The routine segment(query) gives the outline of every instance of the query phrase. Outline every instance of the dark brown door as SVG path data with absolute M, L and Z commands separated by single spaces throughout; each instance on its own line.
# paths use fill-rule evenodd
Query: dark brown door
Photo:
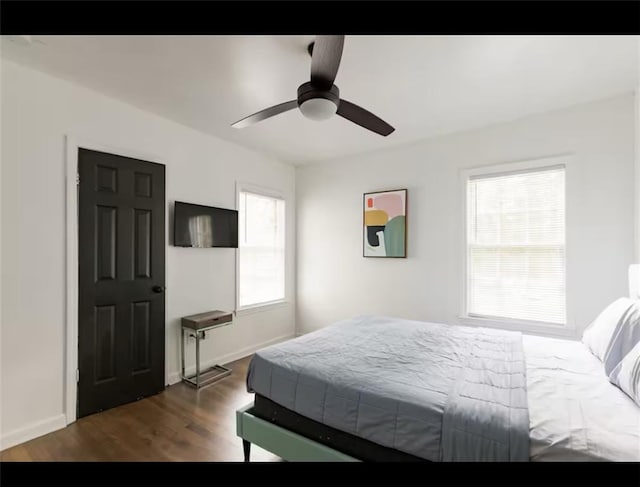
M 78 418 L 160 392 L 164 388 L 165 362 L 165 171 L 164 165 L 79 148 L 79 302 L 78 343 L 79 349 Z

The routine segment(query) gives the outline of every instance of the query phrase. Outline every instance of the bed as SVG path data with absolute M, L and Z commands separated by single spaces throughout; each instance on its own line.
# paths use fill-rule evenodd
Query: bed
M 317 331 L 257 352 L 252 359 L 247 378 L 247 389 L 255 394 L 254 402 L 237 412 L 237 431 L 245 446 L 245 459 L 249 460 L 250 444 L 254 443 L 288 460 L 373 461 L 640 461 L 640 408 L 624 392 L 609 382 L 601 363 L 581 342 L 532 336 L 500 330 L 446 325 L 377 316 L 363 316 L 336 323 Z

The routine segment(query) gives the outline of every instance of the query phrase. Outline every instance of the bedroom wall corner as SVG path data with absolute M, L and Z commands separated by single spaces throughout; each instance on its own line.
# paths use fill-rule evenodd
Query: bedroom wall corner
M 65 414 L 66 254 L 65 178 L 66 174 L 65 136 L 119 150 L 124 154 L 156 154 L 166 165 L 167 212 L 176 200 L 230 208 L 235 208 L 235 185 L 238 180 L 276 189 L 287 198 L 287 301 L 283 305 L 236 317 L 232 326 L 220 328 L 202 343 L 202 362 L 238 358 L 267 343 L 294 336 L 295 302 L 295 171 L 293 166 L 185 126 L 83 87 L 1 58 L 2 115 L 1 244 L 1 294 L 2 304 L 0 372 L 0 449 L 63 426 L 59 420 Z M 167 250 L 166 380 L 174 379 L 179 369 L 179 320 L 181 316 L 214 309 L 232 310 L 235 306 L 235 251 L 231 249 L 191 249 L 169 246 Z M 189 346 L 188 365 L 193 363 L 193 346 Z
M 637 84 L 635 92 L 635 259 L 635 263 L 640 263 L 640 36 L 638 36 L 637 51 Z
M 2 301 L 3 302 L 2 282 L 3 268 L 3 253 L 2 249 L 3 233 L 3 209 L 5 206 L 3 200 L 3 186 L 2 181 L 3 167 L 5 159 L 5 144 L 3 144 L 3 138 L 4 134 L 3 127 L 5 115 L 4 109 L 4 87 L 3 78 L 1 74 L 2 66 L 0 62 L 0 368 L 2 365 L 3 337 L 3 328 L 2 324 L 4 321 Z M 0 372 L 0 405 L 3 405 L 3 396 L 2 375 Z M 2 431 L 2 418 L 0 412 L 0 431 Z M 2 441 L 0 436 L 0 451 L 2 448 Z
M 473 167 L 546 158 L 566 154 L 572 154 L 572 178 L 567 184 L 567 210 L 570 214 L 567 231 L 567 305 L 572 324 L 561 335 L 578 338 L 583 330 L 608 303 L 627 293 L 627 269 L 634 256 L 634 97 L 631 92 L 611 98 L 534 115 L 514 121 L 466 132 L 437 137 L 408 145 L 296 168 L 298 215 L 297 320 L 299 332 L 307 333 L 338 320 L 364 314 L 375 314 L 454 324 L 461 323 L 462 270 L 460 265 L 462 248 L 461 170 Z M 362 194 L 366 192 L 408 187 L 407 259 L 362 258 Z

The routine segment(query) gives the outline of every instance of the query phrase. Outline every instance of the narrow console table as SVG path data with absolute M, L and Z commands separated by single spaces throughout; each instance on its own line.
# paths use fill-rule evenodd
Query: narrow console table
M 217 364 L 203 371 L 201 370 L 200 359 L 200 340 L 204 337 L 206 332 L 219 327 L 229 325 L 233 322 L 233 314 L 230 312 L 216 310 L 208 312 L 201 313 L 189 316 L 183 317 L 181 321 L 181 379 L 185 382 L 199 388 L 217 381 L 231 374 L 231 370 L 227 368 Z M 196 370 L 194 375 L 187 377 L 185 371 L 185 332 L 188 337 L 195 337 Z

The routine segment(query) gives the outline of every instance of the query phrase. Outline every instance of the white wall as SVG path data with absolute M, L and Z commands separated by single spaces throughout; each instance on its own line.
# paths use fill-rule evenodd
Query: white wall
M 294 270 L 295 220 L 294 169 L 287 165 L 72 84 L 3 60 L 2 65 L 2 298 L 1 346 L 1 432 L 3 448 L 64 425 L 65 319 L 65 135 L 73 135 L 78 141 L 87 140 L 165 163 L 169 208 L 175 199 L 222 207 L 235 207 L 235 180 L 280 190 L 287 199 L 288 254 L 287 293 L 289 304 L 252 314 L 239 315 L 233 325 L 210 332 L 202 347 L 203 361 L 227 360 L 248 354 L 257 347 L 294 335 Z M 180 316 L 213 309 L 234 309 L 235 250 L 231 249 L 186 249 L 169 246 L 167 258 L 167 379 L 176 382 L 179 363 L 178 320 Z
M 635 160 L 636 164 L 635 169 L 635 190 L 636 194 L 635 215 L 635 262 L 640 264 L 640 35 L 638 38 L 638 56 L 637 69 L 638 84 L 635 93 L 635 109 L 636 113 L 635 122 L 635 133 L 636 149 Z
M 627 266 L 632 262 L 634 249 L 634 103 L 630 95 L 534 116 L 476 131 L 436 138 L 412 145 L 296 169 L 297 215 L 297 319 L 298 333 L 304 333 L 341 319 L 361 314 L 381 314 L 446 323 L 459 323 L 462 286 L 462 253 L 461 170 L 465 168 L 572 153 L 574 158 L 567 182 L 567 278 L 568 312 L 573 319 L 577 335 L 609 301 L 627 293 Z M 362 257 L 362 196 L 364 192 L 408 187 L 408 259 L 368 259 Z
M 2 151 L 4 146 L 3 141 L 3 117 L 0 115 L 0 368 L 2 365 L 2 329 L 1 325 L 2 321 L 2 295 L 2 280 L 1 276 L 4 275 L 2 252 L 3 218 L 2 203 L 3 199 L 2 182 L 2 158 Z M 2 432 L 2 424 L 3 384 L 3 380 L 1 370 L 0 371 L 0 432 Z M 4 104 L 3 96 L 1 96 L 3 83 L 1 72 L 2 67 L 0 63 L 0 113 L 1 115 Z M 0 433 L 0 449 L 2 448 L 2 442 Z

